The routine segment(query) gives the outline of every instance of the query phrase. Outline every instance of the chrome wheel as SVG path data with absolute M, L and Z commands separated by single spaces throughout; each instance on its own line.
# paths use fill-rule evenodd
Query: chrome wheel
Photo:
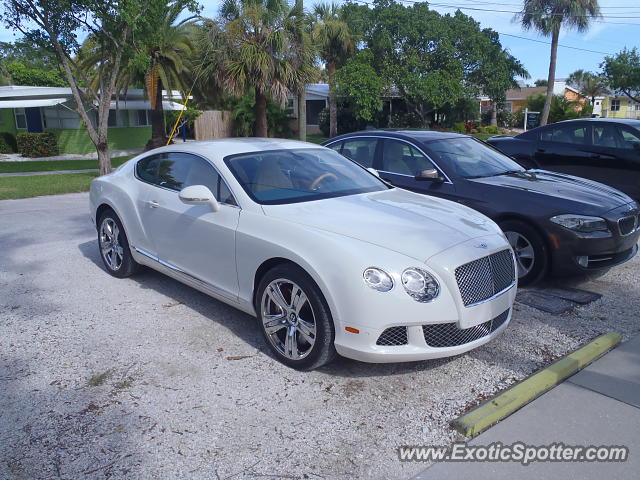
M 533 246 L 529 240 L 520 233 L 512 231 L 505 231 L 505 235 L 511 246 L 515 254 L 516 262 L 518 266 L 518 277 L 521 278 L 525 276 L 531 272 L 534 266 L 535 260 L 535 254 Z
M 99 236 L 100 250 L 104 260 L 108 267 L 113 271 L 117 271 L 122 267 L 124 251 L 120 243 L 120 231 L 115 221 L 109 217 L 105 217 L 100 226 Z
M 297 284 L 289 280 L 281 278 L 269 283 L 264 291 L 261 301 L 261 320 L 267 337 L 276 350 L 287 358 L 293 360 L 299 360 L 304 358 L 311 352 L 316 340 L 316 325 L 315 316 L 307 295 Z

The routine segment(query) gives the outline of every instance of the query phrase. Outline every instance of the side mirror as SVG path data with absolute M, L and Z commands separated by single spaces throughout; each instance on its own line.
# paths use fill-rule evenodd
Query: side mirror
M 371 173 L 379 178 L 380 178 L 379 172 L 375 169 L 371 167 L 368 167 L 367 170 Z
M 179 193 L 179 197 L 182 202 L 189 205 L 208 205 L 214 213 L 220 210 L 220 206 L 212 192 L 205 185 L 193 185 L 182 189 Z
M 416 174 L 414 178 L 418 181 L 430 181 L 436 183 L 442 183 L 446 180 L 444 178 L 437 169 L 426 169 L 428 170 L 423 170 Z

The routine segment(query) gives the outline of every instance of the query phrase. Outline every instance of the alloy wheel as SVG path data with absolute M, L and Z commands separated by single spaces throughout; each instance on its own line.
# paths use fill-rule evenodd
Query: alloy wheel
M 116 271 L 122 267 L 124 251 L 120 243 L 120 231 L 115 221 L 111 217 L 106 217 L 101 223 L 99 236 L 100 250 L 104 260 L 107 265 L 111 270 Z
M 535 252 L 532 244 L 526 237 L 519 233 L 514 231 L 505 231 L 505 235 L 511 246 L 514 252 L 518 269 L 518 278 L 522 278 L 531 272 L 534 266 L 535 260 Z

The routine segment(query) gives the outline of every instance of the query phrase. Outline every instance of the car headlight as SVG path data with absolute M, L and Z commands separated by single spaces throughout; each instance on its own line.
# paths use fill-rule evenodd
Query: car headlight
M 378 291 L 383 292 L 387 292 L 393 288 L 393 280 L 386 272 L 381 269 L 374 267 L 369 267 L 364 271 L 363 276 L 365 283 L 371 288 Z
M 419 302 L 429 302 L 438 296 L 439 292 L 439 285 L 435 278 L 426 271 L 416 267 L 404 269 L 401 278 L 402 283 L 406 292 L 415 300 Z
M 603 218 L 591 216 L 568 214 L 560 215 L 550 218 L 551 221 L 573 231 L 584 233 L 590 233 L 600 231 L 608 232 L 608 227 L 606 222 Z

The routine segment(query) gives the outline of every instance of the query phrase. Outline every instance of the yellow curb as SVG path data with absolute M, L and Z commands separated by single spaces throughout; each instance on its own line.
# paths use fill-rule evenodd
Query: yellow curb
M 505 418 L 591 363 L 613 348 L 620 342 L 621 336 L 613 331 L 598 337 L 577 350 L 561 358 L 489 400 L 451 422 L 451 426 L 466 437 L 474 437 L 499 421 Z

